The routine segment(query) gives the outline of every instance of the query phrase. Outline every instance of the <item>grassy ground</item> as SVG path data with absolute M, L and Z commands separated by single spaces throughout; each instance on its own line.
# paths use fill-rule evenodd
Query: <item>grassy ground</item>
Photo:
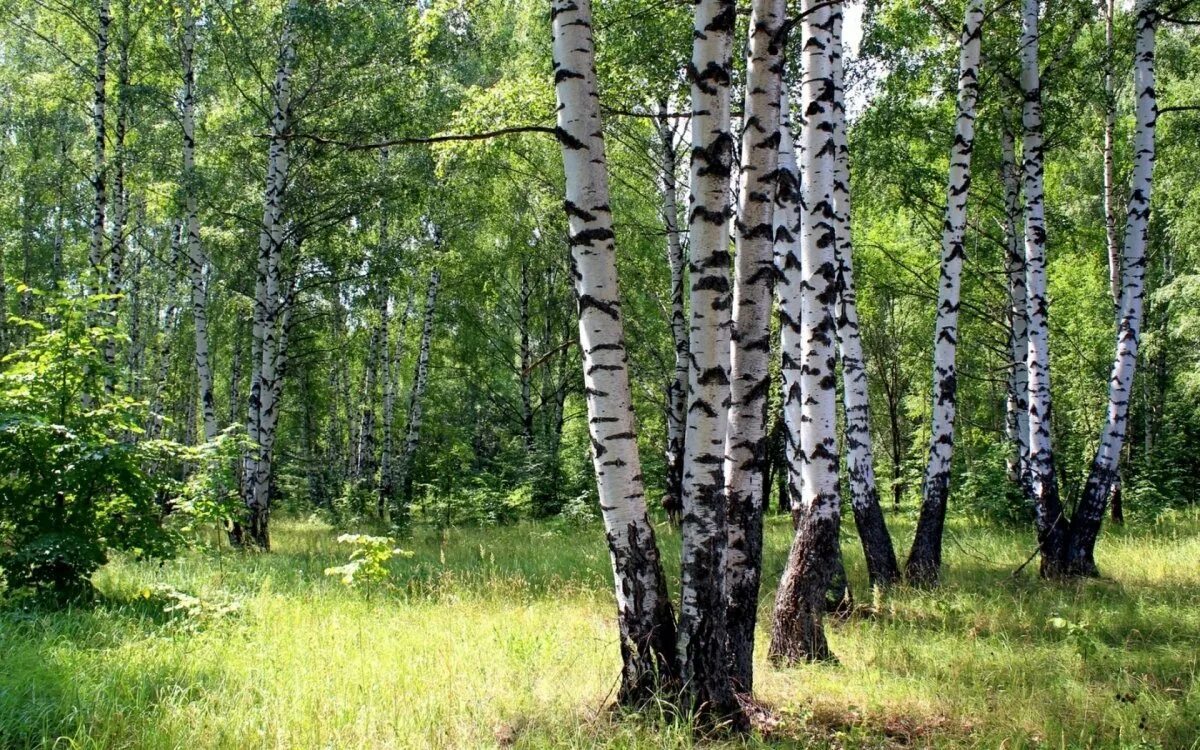
M 161 565 L 116 561 L 97 575 L 104 599 L 95 607 L 52 615 L 0 611 L 0 748 L 286 748 L 687 747 L 694 745 L 685 727 L 606 713 L 617 669 L 608 563 L 598 528 L 565 529 L 535 524 L 496 529 L 420 532 L 407 544 L 416 554 L 395 564 L 395 588 L 366 596 L 322 575 L 324 568 L 345 560 L 328 526 L 280 522 L 274 533 L 275 553 L 249 556 L 210 548 Z M 1114 580 L 1055 586 L 1010 574 L 1033 548 L 1030 535 L 952 521 L 947 546 L 948 574 L 937 592 L 899 590 L 871 599 L 856 538 L 843 540 L 861 612 L 831 629 L 831 640 L 841 664 L 774 670 L 760 663 L 758 693 L 780 718 L 773 731 L 730 745 L 800 747 L 1200 747 L 1200 517 L 1193 513 L 1149 527 L 1110 532 L 1101 540 L 1099 563 Z M 787 522 L 777 517 L 768 529 L 763 618 L 765 622 L 789 535 Z M 195 616 L 163 613 L 164 596 L 145 593 L 161 583 L 200 597 Z M 664 526 L 659 536 L 671 570 L 677 569 L 678 536 Z M 912 530 L 897 516 L 892 533 L 906 542 Z M 237 601 L 237 612 L 221 615 L 217 606 Z

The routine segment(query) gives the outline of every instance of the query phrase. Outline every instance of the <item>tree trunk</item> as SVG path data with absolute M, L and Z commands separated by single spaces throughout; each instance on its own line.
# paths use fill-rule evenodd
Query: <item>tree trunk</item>
M 781 96 L 781 139 L 779 149 L 776 197 L 774 253 L 778 282 L 775 289 L 780 323 L 780 345 L 783 424 L 783 470 L 781 474 L 781 507 L 795 515 L 800 510 L 801 484 L 798 461 L 800 414 L 802 395 L 800 379 L 802 330 L 800 305 L 803 280 L 800 274 L 804 226 L 800 178 L 793 135 L 793 123 L 800 126 L 803 122 L 802 114 L 790 110 L 786 90 Z
M 662 197 L 662 218 L 666 237 L 667 257 L 671 280 L 671 317 L 670 324 L 674 353 L 674 371 L 666 393 L 666 420 L 667 430 L 665 456 L 666 470 L 665 492 L 662 504 L 672 522 L 679 525 L 682 508 L 683 459 L 686 428 L 687 389 L 689 365 L 688 338 L 684 299 L 684 270 L 685 256 L 680 237 L 678 222 L 676 170 L 677 156 L 674 140 L 674 132 L 667 119 L 668 103 L 665 99 L 658 103 L 659 116 L 656 120 L 661 159 L 660 172 L 660 189 Z
M 397 485 L 403 506 L 400 508 L 401 518 L 407 518 L 408 507 L 412 499 L 412 467 L 419 445 L 422 416 L 423 399 L 427 384 L 436 301 L 440 280 L 440 269 L 435 267 L 430 275 L 427 289 L 418 359 L 410 396 L 407 429 L 404 447 L 397 469 L 398 478 Z
M 89 263 L 92 275 L 89 286 L 93 289 L 99 289 L 101 281 L 105 276 L 104 271 L 107 194 L 106 177 L 107 173 L 106 154 L 106 104 L 107 100 L 106 85 L 109 36 L 111 21 L 109 0 L 98 0 L 97 5 L 98 12 L 96 34 L 96 65 L 94 77 L 94 92 L 92 116 L 94 139 L 92 184 L 94 193 L 93 213 L 89 249 Z
M 946 210 L 943 228 L 938 306 L 934 340 L 933 398 L 929 456 L 922 489 L 923 499 L 913 545 L 906 566 L 906 574 L 911 583 L 936 586 L 940 575 L 943 531 L 950 483 L 957 395 L 956 353 L 959 334 L 958 326 L 967 202 L 971 180 L 970 167 L 973 145 L 983 13 L 983 0 L 968 0 L 960 41 L 959 82 L 954 139 L 951 148 Z
M 211 441 L 217 434 L 217 425 L 211 364 L 207 312 L 207 283 L 205 277 L 205 259 L 201 245 L 197 195 L 198 183 L 195 167 L 195 76 L 193 62 L 195 39 L 195 23 L 190 0 L 184 0 L 182 8 L 181 62 L 183 81 L 181 116 L 183 136 L 183 184 L 185 203 L 187 242 L 187 258 L 191 288 L 191 299 L 194 333 L 194 354 L 205 441 Z
M 832 76 L 834 89 L 833 134 L 836 147 L 833 188 L 836 243 L 835 249 L 838 272 L 838 337 L 842 362 L 847 468 L 853 515 L 864 553 L 871 586 L 889 586 L 901 578 L 892 541 L 881 510 L 874 472 L 866 363 L 859 325 L 853 267 L 849 149 L 846 121 L 841 16 L 834 16 L 832 59 Z
M 1041 571 L 1044 576 L 1060 575 L 1067 527 L 1059 497 L 1051 438 L 1051 403 L 1045 247 L 1043 131 L 1039 55 L 1039 0 L 1023 0 L 1020 48 L 1021 70 L 1020 82 L 1023 94 L 1022 123 L 1023 181 L 1025 205 L 1025 223 L 1024 244 L 1026 272 L 1028 334 L 1029 420 L 1029 489 L 1036 511 L 1039 546 L 1042 556 Z
M 618 703 L 643 707 L 654 700 L 657 689 L 675 679 L 675 624 L 653 530 L 648 518 L 637 445 L 617 279 L 605 149 L 596 82 L 590 0 L 553 0 L 551 11 L 553 30 L 554 78 L 558 106 L 556 129 L 564 162 L 572 267 L 579 318 L 579 332 L 592 452 L 600 504 L 613 568 L 623 668 Z
M 772 289 L 774 285 L 774 212 L 780 138 L 780 114 L 784 39 L 780 36 L 786 13 L 785 0 L 753 0 L 746 54 L 747 75 L 736 232 L 730 373 L 730 403 L 724 465 L 727 511 L 726 588 L 728 603 L 726 623 L 730 677 L 737 692 L 751 693 L 753 685 L 753 656 L 762 560 L 763 516 L 768 449 L 766 417 L 770 383 Z
M 1011 363 L 1009 370 L 1006 410 L 1006 433 L 1012 445 L 1008 461 L 1008 473 L 1010 480 L 1026 494 L 1029 428 L 1028 415 L 1028 366 L 1027 362 L 1028 336 L 1026 274 L 1022 241 L 1018 228 L 1020 220 L 1020 177 L 1016 162 L 1014 138 L 1006 122 L 1002 132 L 1002 180 L 1004 187 L 1006 257 L 1005 261 L 1010 305 L 1008 313 L 1010 327 L 1009 336 Z
M 264 198 L 263 220 L 259 243 L 254 322 L 254 363 L 249 402 L 248 429 L 254 446 L 245 459 L 245 528 L 235 527 L 234 542 L 269 550 L 269 531 L 271 452 L 278 406 L 276 399 L 280 383 L 279 365 L 281 325 L 280 268 L 284 230 L 283 210 L 288 168 L 288 135 L 291 113 L 291 79 L 295 55 L 293 22 L 299 0 L 289 0 L 283 11 L 283 29 L 273 94 L 268 153 L 267 183 Z
M 399 390 L 398 381 L 408 323 L 413 311 L 413 296 L 410 291 L 397 326 L 396 341 L 393 348 L 389 351 L 383 397 L 383 442 L 381 450 L 380 477 L 380 495 L 378 503 L 378 511 L 381 518 L 390 511 L 396 500 L 397 482 L 397 458 L 395 454 L 395 398 Z
M 798 421 L 789 414 L 789 429 L 796 437 L 801 488 L 800 521 L 777 593 L 769 655 L 775 663 L 791 664 L 803 660 L 833 659 L 823 632 L 824 597 L 836 562 L 840 516 L 835 337 L 838 329 L 833 309 L 837 291 L 836 236 L 833 188 L 836 147 L 833 131 L 835 97 L 831 53 L 834 43 L 832 32 L 842 11 L 841 2 L 825 5 L 808 1 L 803 22 L 803 65 L 806 85 L 803 110 L 807 118 L 802 140 L 803 247 L 800 256 L 800 353 L 798 393 L 787 393 L 788 400 L 800 400 Z
M 1072 518 L 1067 563 L 1068 572 L 1078 575 L 1098 575 L 1094 558 L 1094 548 L 1110 492 L 1117 478 L 1119 461 L 1128 425 L 1128 415 L 1143 315 L 1143 302 L 1154 161 L 1157 110 L 1155 88 L 1155 39 L 1158 17 L 1152 0 L 1139 0 L 1136 13 L 1134 69 L 1136 108 L 1134 160 L 1122 255 L 1121 309 L 1116 340 L 1116 351 L 1109 382 L 1108 406 L 1104 425 L 1082 498 Z
M 124 287 L 124 268 L 127 244 L 126 225 L 128 218 L 128 197 L 125 185 L 126 167 L 126 139 L 129 115 L 129 83 L 130 9 L 127 1 L 122 3 L 118 56 L 117 91 L 117 113 L 114 136 L 113 218 L 107 272 L 107 293 L 110 297 L 103 303 L 105 326 L 115 330 L 117 326 L 118 302 Z M 117 337 L 110 332 L 105 341 L 103 352 L 106 363 L 111 367 L 116 363 Z M 114 385 L 111 375 L 107 381 L 110 388 Z
M 736 16 L 733 0 L 700 0 L 695 4 L 692 60 L 690 64 L 692 145 L 689 218 L 690 338 L 689 402 L 684 450 L 681 599 L 678 640 L 681 677 L 687 701 L 702 723 L 729 719 L 737 726 L 746 721 L 731 687 L 726 652 L 725 572 L 727 511 L 723 475 L 730 392 L 730 254 L 729 250 L 730 180 L 735 148 L 730 130 L 730 90 L 732 39 Z

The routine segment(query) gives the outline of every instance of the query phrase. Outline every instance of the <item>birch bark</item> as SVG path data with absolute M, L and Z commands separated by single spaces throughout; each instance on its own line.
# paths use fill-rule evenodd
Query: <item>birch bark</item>
M 823 630 L 824 597 L 836 562 L 840 516 L 839 463 L 836 428 L 837 395 L 834 303 L 837 295 L 836 232 L 833 188 L 837 148 L 833 133 L 835 95 L 832 63 L 833 33 L 843 9 L 840 1 L 826 5 L 808 1 L 802 27 L 803 66 L 805 71 L 804 110 L 806 121 L 802 141 L 803 244 L 800 261 L 799 435 L 795 457 L 799 464 L 801 485 L 799 522 L 776 597 L 769 657 L 777 663 L 832 659 Z
M 911 582 L 923 585 L 937 585 L 942 561 L 942 540 L 949 490 L 957 399 L 957 376 L 956 357 L 959 334 L 958 327 L 967 203 L 971 180 L 970 166 L 973 147 L 983 13 L 983 0 L 968 0 L 960 40 L 959 78 L 954 139 L 951 149 L 946 208 L 943 228 L 937 317 L 935 325 L 933 373 L 933 398 L 929 455 L 922 489 L 923 499 L 914 541 L 906 567 L 906 575 Z
M 835 252 L 838 270 L 838 337 L 841 355 L 848 477 L 853 515 L 865 556 L 870 585 L 886 587 L 900 580 L 900 574 L 892 541 L 881 509 L 874 471 L 866 361 L 859 325 L 853 266 L 853 252 L 849 149 L 846 119 L 844 69 L 842 37 L 842 17 L 834 16 L 832 59 L 832 76 L 834 89 L 833 116 L 833 133 L 835 145 L 833 193 L 836 240 Z
M 1008 465 L 1009 479 L 1019 487 L 1026 488 L 1029 431 L 1028 376 L 1027 352 L 1028 347 L 1027 300 L 1023 243 L 1019 228 L 1021 219 L 1020 192 L 1020 177 L 1016 161 L 1014 137 L 1006 124 L 1002 131 L 1002 158 L 1001 175 L 1004 188 L 1004 226 L 1006 245 L 1006 271 L 1010 305 L 1008 313 L 1010 332 L 1009 342 L 1012 361 L 1009 372 L 1006 411 L 1006 432 L 1012 445 Z
M 1023 188 L 1025 203 L 1024 247 L 1026 271 L 1028 338 L 1027 364 L 1029 384 L 1029 489 L 1035 506 L 1039 545 L 1042 556 L 1041 573 L 1047 577 L 1060 574 L 1067 527 L 1059 497 L 1051 439 L 1051 404 L 1045 246 L 1043 130 L 1039 54 L 1039 0 L 1023 0 L 1020 48 L 1021 71 L 1020 82 L 1023 96 L 1022 119 Z
M 730 403 L 724 461 L 727 512 L 726 587 L 728 605 L 726 623 L 730 677 L 737 691 L 751 693 L 753 682 L 753 656 L 762 560 L 764 486 L 768 454 L 766 420 L 770 381 L 769 372 L 772 295 L 774 283 L 774 215 L 780 139 L 780 108 L 784 42 L 781 34 L 787 7 L 783 0 L 753 0 L 746 56 L 747 77 L 741 151 L 739 200 L 735 225 L 736 252 L 735 256 L 730 369 Z
M 617 279 L 605 149 L 597 89 L 590 0 L 553 0 L 551 10 L 553 31 L 554 77 L 558 108 L 556 129 L 564 164 L 573 279 L 579 315 L 579 332 L 590 437 L 600 505 L 613 567 L 622 660 L 621 684 L 617 702 L 638 707 L 652 702 L 658 689 L 676 677 L 674 621 L 653 529 L 648 519 L 637 445 Z
M 1120 456 L 1125 439 L 1143 315 L 1147 244 L 1150 218 L 1157 110 L 1155 87 L 1155 64 L 1157 15 L 1153 0 L 1139 0 L 1136 9 L 1134 70 L 1135 116 L 1134 160 L 1122 253 L 1121 303 L 1115 355 L 1109 382 L 1108 404 L 1104 425 L 1082 498 L 1072 518 L 1067 556 L 1067 571 L 1074 574 L 1092 576 L 1099 574 L 1094 559 L 1094 548 L 1109 495 L 1117 479 Z
M 687 72 L 691 85 L 691 136 L 692 144 L 689 209 L 690 351 L 689 398 L 684 452 L 681 598 L 678 639 L 681 678 L 690 707 L 705 719 L 730 717 L 736 725 L 746 722 L 730 685 L 726 651 L 725 566 L 727 509 L 723 473 L 730 393 L 730 309 L 731 303 L 729 235 L 730 182 L 735 146 L 730 128 L 730 94 L 732 39 L 736 16 L 733 0 L 701 0 L 695 4 L 692 58 Z

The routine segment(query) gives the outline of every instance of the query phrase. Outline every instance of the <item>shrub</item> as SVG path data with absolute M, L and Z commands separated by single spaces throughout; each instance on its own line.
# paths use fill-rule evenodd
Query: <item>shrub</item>
M 0 383 L 0 564 L 7 571 L 8 585 L 57 604 L 91 595 L 90 575 L 107 560 L 109 549 L 129 550 L 139 557 L 168 555 L 179 538 L 162 524 L 164 484 L 146 469 L 178 456 L 177 447 L 165 441 L 140 439 L 148 413 L 145 404 L 121 394 L 101 351 L 112 330 L 94 325 L 105 297 L 49 299 L 45 310 L 55 326 L 50 329 L 35 321 L 17 321 L 30 333 L 27 345 L 4 358 Z

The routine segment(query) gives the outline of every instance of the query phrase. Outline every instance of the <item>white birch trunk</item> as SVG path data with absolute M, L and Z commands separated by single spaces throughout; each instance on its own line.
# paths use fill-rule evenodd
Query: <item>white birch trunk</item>
M 1044 175 L 1043 134 L 1039 53 L 1039 0 L 1023 0 L 1020 48 L 1021 70 L 1020 82 L 1023 95 L 1022 124 L 1023 189 L 1025 202 L 1025 223 L 1024 242 L 1027 296 L 1029 405 L 1029 490 L 1035 505 L 1043 575 L 1058 575 L 1067 530 L 1059 498 L 1051 439 L 1051 401 L 1046 269 L 1046 234 L 1044 204 Z
M 194 358 L 197 375 L 199 396 L 203 417 L 204 441 L 210 441 L 217 435 L 217 429 L 207 316 L 207 282 L 205 276 L 205 259 L 201 244 L 197 193 L 198 189 L 195 165 L 195 75 L 193 63 L 195 40 L 195 19 L 192 13 L 191 0 L 184 0 L 182 8 L 181 63 L 183 82 L 181 109 L 181 120 L 183 136 L 183 169 L 182 179 L 184 192 L 187 242 L 187 259 L 191 289 L 191 302 L 194 332 Z
M 613 568 L 623 668 L 618 702 L 639 707 L 652 701 L 659 687 L 670 682 L 676 674 L 674 662 L 675 627 L 653 529 L 648 518 L 637 443 L 617 278 L 605 148 L 597 89 L 590 0 L 553 0 L 551 9 L 555 87 L 558 106 L 556 129 L 564 163 L 573 278 L 579 315 L 579 336 L 593 460 L 599 498 Z
M 114 131 L 114 176 L 112 188 L 113 217 L 108 261 L 106 293 L 111 297 L 104 302 L 105 325 L 115 330 L 117 326 L 119 302 L 118 296 L 124 291 L 124 268 L 127 244 L 128 198 L 125 184 L 126 170 L 126 141 L 129 113 L 129 82 L 130 10 L 128 2 L 123 2 L 118 43 L 117 88 L 117 113 Z M 103 352 L 106 363 L 111 367 L 116 363 L 117 337 L 110 333 L 106 339 Z M 108 385 L 112 387 L 114 382 L 110 379 Z
M 887 586 L 899 580 L 900 575 L 892 541 L 880 505 L 874 471 L 866 361 L 859 324 L 853 266 L 853 248 L 849 148 L 846 118 L 844 67 L 842 37 L 842 19 L 840 15 L 834 18 L 832 61 L 832 74 L 834 89 L 833 132 L 836 149 L 833 188 L 838 276 L 838 337 L 841 355 L 848 481 L 854 518 L 864 552 L 871 586 Z
M 1010 348 L 1011 358 L 1006 409 L 1006 433 L 1012 445 L 1008 466 L 1009 479 L 1023 489 L 1026 482 L 1029 431 L 1028 414 L 1028 372 L 1027 357 L 1028 345 L 1027 302 L 1024 255 L 1022 237 L 1019 227 L 1021 222 L 1020 191 L 1020 176 L 1016 161 L 1014 137 L 1006 125 L 1002 132 L 1002 161 L 1001 174 L 1004 190 L 1004 226 L 1006 245 L 1006 270 L 1009 299 Z
M 730 685 L 726 652 L 725 601 L 726 503 L 723 474 L 730 394 L 731 287 L 729 246 L 730 182 L 735 146 L 730 128 L 730 94 L 732 39 L 736 16 L 733 0 L 701 0 L 695 4 L 692 57 L 688 73 L 691 84 L 691 158 L 689 220 L 690 329 L 689 333 L 690 371 L 683 482 L 681 599 L 678 638 L 681 677 L 693 709 L 710 717 L 731 717 L 738 723 L 745 722 Z
M 769 655 L 777 664 L 831 658 L 822 625 L 825 594 L 836 562 L 840 516 L 839 463 L 836 428 L 836 324 L 834 305 L 837 294 L 836 232 L 833 188 L 835 179 L 834 88 L 832 54 L 837 17 L 843 12 L 841 3 L 826 5 L 808 0 L 802 28 L 805 125 L 802 138 L 801 189 L 802 200 L 803 244 L 800 256 L 799 363 L 798 394 L 787 394 L 799 400 L 798 448 L 794 454 L 799 464 L 801 490 L 799 523 L 777 593 Z
M 689 367 L 687 323 L 684 299 L 685 255 L 680 237 L 677 198 L 678 188 L 676 178 L 677 153 L 674 141 L 674 133 L 667 120 L 668 103 L 665 99 L 659 102 L 659 116 L 656 120 L 660 151 L 660 190 L 662 198 L 662 218 L 666 239 L 667 260 L 670 271 L 670 324 L 674 354 L 674 370 L 666 395 L 666 418 L 667 428 L 665 458 L 667 476 L 663 506 L 674 523 L 679 523 L 682 506 L 682 480 L 686 419 L 688 371 Z
M 747 49 L 747 76 L 741 152 L 739 199 L 735 229 L 736 244 L 730 367 L 730 403 L 724 465 L 727 512 L 726 586 L 728 605 L 726 626 L 731 678 L 737 691 L 750 693 L 753 682 L 753 651 L 761 573 L 764 485 L 768 455 L 766 415 L 770 384 L 769 372 L 772 299 L 774 280 L 774 215 L 780 139 L 780 114 L 784 41 L 780 34 L 787 10 L 785 0 L 753 0 Z
M 1155 87 L 1155 65 L 1157 14 L 1153 0 L 1139 0 L 1136 9 L 1134 69 L 1135 114 L 1134 159 L 1122 254 L 1121 303 L 1115 355 L 1110 377 L 1107 410 L 1103 429 L 1082 498 L 1072 519 L 1067 565 L 1068 572 L 1081 575 L 1097 575 L 1094 547 L 1110 492 L 1117 478 L 1121 451 L 1125 440 L 1143 313 L 1146 261 L 1151 205 L 1157 111 Z
M 407 507 L 412 499 L 412 467 L 419 445 L 423 413 L 423 398 L 428 384 L 429 364 L 437 298 L 441 273 L 439 268 L 435 267 L 430 275 L 426 295 L 421 336 L 415 373 L 411 389 L 405 442 L 397 469 L 398 479 L 398 486 L 404 506 L 401 511 L 405 516 L 408 511 Z
M 970 166 L 973 147 L 983 13 L 983 0 L 967 0 L 960 40 L 959 77 L 954 138 L 951 148 L 946 207 L 942 234 L 938 305 L 934 336 L 933 395 L 929 453 L 922 489 L 923 500 L 913 545 L 906 567 L 906 575 L 912 583 L 935 586 L 940 575 L 943 531 L 950 484 L 957 398 L 957 377 L 956 356 L 959 333 L 958 327 L 967 203 L 971 179 Z
M 293 21 L 299 0 L 289 0 L 283 11 L 283 26 L 272 101 L 267 177 L 259 244 L 254 323 L 254 350 L 255 358 L 249 403 L 248 425 L 249 437 L 256 447 L 247 456 L 244 470 L 247 525 L 241 541 L 266 549 L 269 545 L 270 448 L 273 444 L 279 382 L 277 368 L 280 351 L 280 317 L 282 310 L 279 275 L 284 231 L 283 210 L 288 168 L 288 148 L 286 136 L 290 126 L 291 80 L 295 54 Z
M 92 184 L 94 192 L 94 198 L 89 247 L 89 263 L 92 275 L 90 287 L 99 290 L 104 273 L 107 196 L 106 177 L 107 173 L 106 154 L 106 110 L 107 94 L 106 90 L 109 35 L 111 20 L 109 0 L 97 0 L 96 57 L 93 92 L 92 122 L 94 139 Z
M 775 231 L 775 261 L 778 280 L 775 291 L 780 321 L 781 379 L 788 505 L 795 513 L 800 509 L 801 483 L 798 460 L 802 397 L 800 378 L 802 329 L 800 307 L 803 283 L 800 258 L 803 251 L 804 223 L 800 176 L 793 131 L 803 127 L 802 106 L 791 109 L 786 91 L 781 98 L 781 138 L 779 158 L 779 179 L 776 192 Z

